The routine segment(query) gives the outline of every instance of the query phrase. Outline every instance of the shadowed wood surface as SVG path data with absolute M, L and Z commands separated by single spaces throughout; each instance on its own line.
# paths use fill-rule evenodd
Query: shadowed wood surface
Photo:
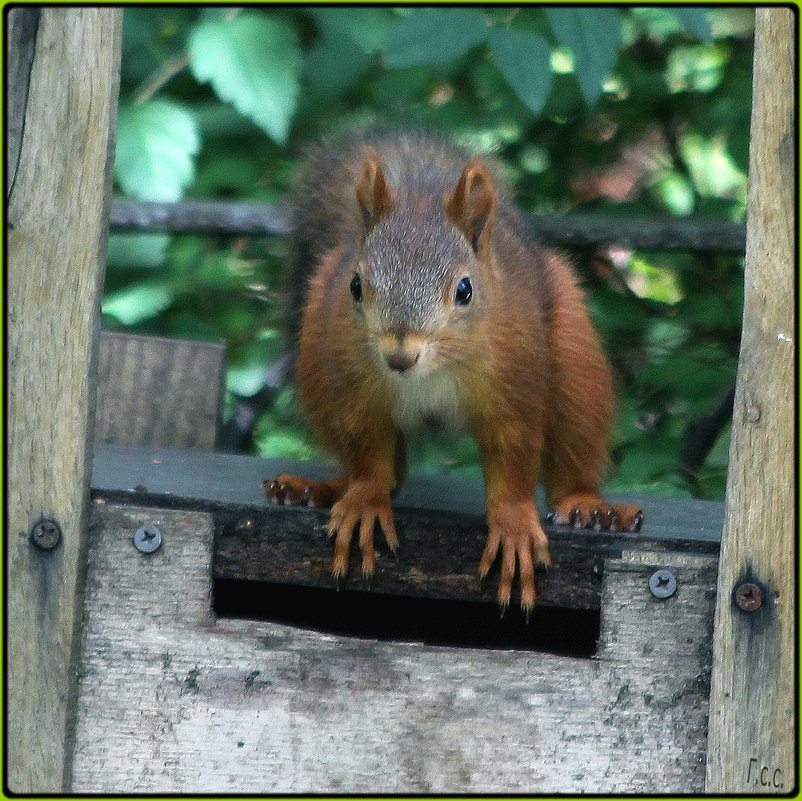
M 98 366 L 98 388 L 95 441 L 122 444 L 172 446 L 179 448 L 211 449 L 215 446 L 219 430 L 224 378 L 225 346 L 221 343 L 198 342 L 104 331 L 100 335 Z
M 401 509 L 396 512 L 396 524 L 401 545 L 397 562 L 383 543 L 376 537 L 377 569 L 370 586 L 371 593 L 479 602 L 495 604 L 498 576 L 497 563 L 481 587 L 476 573 L 487 535 L 484 518 L 453 513 Z M 213 575 L 217 579 L 275 583 L 332 588 L 331 567 L 332 545 L 326 541 L 327 511 L 278 507 L 256 510 L 245 507 L 239 510 L 227 507 L 215 514 L 216 528 Z M 642 535 L 572 530 L 546 526 L 552 557 L 551 569 L 537 571 L 538 604 L 564 608 L 599 609 L 604 560 L 620 557 L 624 550 L 701 552 L 716 555 L 719 548 L 713 543 L 685 540 L 654 540 Z M 368 589 L 361 579 L 359 550 L 354 542 L 348 586 L 360 592 Z
M 674 553 L 625 552 L 604 563 L 598 657 L 583 659 L 529 651 L 446 648 L 393 640 L 393 620 L 387 622 L 385 641 L 318 633 L 272 622 L 215 618 L 212 612 L 213 519 L 209 513 L 96 503 L 93 513 L 75 756 L 73 792 L 332 792 L 457 792 L 699 792 L 703 784 L 711 624 L 715 581 L 715 558 Z M 656 565 L 672 567 L 679 587 L 672 597 L 659 601 L 648 590 L 648 579 Z M 134 530 L 145 524 L 160 526 L 164 545 L 148 557 L 131 544 Z M 375 600 L 363 593 L 366 609 Z
M 74 705 L 74 641 L 81 614 L 94 401 L 94 369 L 110 192 L 118 89 L 122 10 L 48 7 L 39 10 L 37 26 L 12 24 L 7 57 L 18 68 L 15 77 L 26 81 L 24 64 L 31 63 L 26 98 L 21 86 L 14 86 L 6 154 L 10 170 L 16 169 L 7 207 L 7 281 L 8 369 L 6 572 L 7 677 L 6 786 L 16 793 L 59 793 L 69 781 L 69 731 Z M 64 536 L 53 551 L 40 551 L 29 542 L 28 533 L 41 518 L 56 520 Z M 27 8 L 10 11 L 15 24 L 20 14 L 31 16 Z
M 798 417 L 794 402 L 797 333 L 794 279 L 798 258 L 794 209 L 799 190 L 794 167 L 797 151 L 794 88 L 797 78 L 797 15 L 789 8 L 763 8 L 756 10 L 756 22 L 751 133 L 743 332 L 736 387 L 727 489 L 726 521 L 722 546 L 712 688 L 707 791 L 721 793 L 792 793 L 798 781 L 798 750 L 795 641 L 798 577 L 793 563 L 798 537 L 795 522 L 798 501 L 795 491 L 794 463 Z M 763 603 L 756 611 L 744 612 L 733 603 L 733 592 L 743 581 L 759 585 Z
M 95 448 L 92 482 L 93 490 L 104 494 L 119 493 L 134 502 L 141 502 L 144 493 L 151 496 L 149 503 L 181 503 L 208 508 L 229 504 L 264 509 L 268 506 L 261 487 L 262 479 L 286 473 L 318 478 L 331 477 L 337 473 L 334 466 L 316 462 L 303 462 L 219 453 L 209 453 L 171 448 L 124 446 L 104 444 Z M 639 502 L 646 512 L 646 521 L 640 535 L 652 539 L 680 539 L 720 542 L 723 521 L 723 503 L 640 494 L 604 493 L 612 502 Z M 482 479 L 442 475 L 411 474 L 392 503 L 395 509 L 444 511 L 483 517 L 485 498 Z M 539 505 L 544 515 L 547 510 L 539 493 Z M 303 515 L 304 509 L 288 510 Z

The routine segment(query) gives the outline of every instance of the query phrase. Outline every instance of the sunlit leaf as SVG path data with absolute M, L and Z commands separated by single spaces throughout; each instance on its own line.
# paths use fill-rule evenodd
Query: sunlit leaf
M 233 17 L 206 19 L 193 31 L 189 39 L 190 68 L 199 82 L 210 82 L 218 97 L 233 104 L 240 113 L 250 118 L 272 138 L 279 143 L 285 143 L 297 102 L 299 87 L 300 52 L 295 29 L 280 20 L 249 12 L 242 12 Z
M 194 158 L 200 146 L 198 127 L 194 116 L 186 107 L 170 101 L 153 100 L 148 102 L 133 105 L 121 104 L 118 114 L 118 120 L 115 165 L 115 177 L 125 193 L 142 201 L 174 202 L 181 198 L 183 191 L 194 179 Z
M 235 394 L 244 397 L 250 397 L 256 394 L 265 384 L 265 364 L 246 364 L 248 365 L 230 366 L 226 372 L 226 388 Z
M 174 298 L 173 293 L 169 287 L 161 283 L 139 283 L 108 295 L 102 301 L 102 312 L 113 317 L 122 324 L 131 326 L 156 316 L 170 306 Z

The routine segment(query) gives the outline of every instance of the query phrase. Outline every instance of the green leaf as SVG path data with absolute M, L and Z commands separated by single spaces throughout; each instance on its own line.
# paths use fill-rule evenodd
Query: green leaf
M 393 26 L 393 16 L 390 8 L 362 7 L 355 8 L 343 7 L 317 7 L 309 10 L 324 33 L 325 38 L 331 37 L 341 39 L 348 37 L 365 53 L 369 54 L 378 52 L 384 47 L 388 32 Z
M 252 363 L 241 366 L 230 366 L 226 372 L 226 387 L 228 391 L 243 397 L 251 397 L 265 386 L 265 363 Z
M 386 66 L 394 68 L 415 66 L 423 64 L 442 64 L 463 55 L 486 39 L 488 30 L 481 12 L 471 9 L 433 8 L 416 9 L 391 29 L 388 34 L 385 60 Z
M 377 58 L 368 54 L 356 44 L 349 34 L 337 31 L 329 34 L 307 54 L 304 67 L 305 86 L 309 88 L 307 100 L 319 108 L 321 101 L 327 102 L 351 89 L 368 71 L 374 64 Z
M 194 157 L 201 146 L 197 123 L 193 114 L 182 105 L 162 100 L 153 100 L 148 102 L 134 105 L 121 105 L 118 116 L 115 168 L 115 176 L 123 191 L 139 200 L 161 202 L 174 202 L 180 199 L 184 190 L 194 179 Z
M 561 44 L 569 48 L 574 55 L 575 74 L 583 96 L 588 106 L 593 105 L 601 94 L 603 82 L 615 65 L 622 36 L 622 21 L 618 11 L 607 8 L 578 8 L 560 7 L 546 9 L 555 36 Z
M 551 48 L 541 36 L 529 33 L 495 28 L 490 33 L 489 42 L 497 66 L 511 87 L 526 106 L 536 115 L 540 113 L 547 99 L 552 79 L 552 73 L 550 64 Z
M 678 7 L 676 6 L 669 9 L 680 21 L 686 29 L 699 39 L 706 41 L 711 41 L 713 37 L 710 21 L 704 8 L 698 7 Z
M 161 283 L 141 283 L 135 284 L 117 292 L 112 293 L 105 297 L 102 303 L 102 313 L 115 317 L 121 324 L 131 326 L 156 316 L 170 306 L 174 298 L 173 294 L 169 287 Z
M 170 235 L 157 233 L 153 234 L 127 233 L 110 233 L 108 238 L 107 261 L 108 265 L 119 268 L 158 268 L 164 263 L 167 248 L 171 240 Z
M 297 103 L 299 88 L 300 53 L 295 30 L 284 22 L 251 12 L 243 12 L 232 18 L 209 18 L 200 23 L 189 37 L 190 68 L 199 82 L 210 82 L 216 94 L 223 100 L 231 103 L 242 114 L 252 120 L 274 140 L 282 144 L 286 142 L 292 117 Z

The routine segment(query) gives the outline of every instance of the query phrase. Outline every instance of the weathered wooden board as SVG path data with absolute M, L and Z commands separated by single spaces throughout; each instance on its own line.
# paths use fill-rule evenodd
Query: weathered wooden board
M 795 84 L 798 79 L 797 14 L 790 8 L 757 8 L 756 19 L 748 204 L 748 236 L 745 267 L 744 321 L 735 397 L 727 492 L 727 517 L 723 540 L 712 691 L 707 790 L 720 793 L 789 793 L 798 787 L 797 675 L 798 632 L 796 626 L 798 579 L 793 560 L 798 543 L 795 457 L 798 447 L 798 412 L 793 401 L 798 378 L 795 276 L 798 266 L 798 230 L 794 210 L 798 195 Z M 762 587 L 762 607 L 746 613 L 733 604 L 734 589 L 745 580 Z
M 360 578 L 360 552 L 354 542 L 348 582 L 358 591 L 426 598 L 495 603 L 499 566 L 494 566 L 481 588 L 476 574 L 488 532 L 483 516 L 452 512 L 400 509 L 396 511 L 395 520 L 401 546 L 395 559 L 378 536 L 375 540 L 377 569 L 369 589 Z M 274 506 L 263 509 L 225 507 L 215 514 L 216 536 L 214 555 L 214 575 L 216 579 L 276 583 L 331 588 L 331 545 L 326 542 L 328 510 Z M 717 544 L 690 540 L 654 540 L 643 534 L 584 531 L 546 525 L 552 555 L 552 569 L 537 571 L 538 604 L 564 608 L 599 609 L 602 566 L 607 559 L 620 557 L 623 550 L 679 550 L 686 553 L 696 551 L 716 555 Z
M 74 700 L 72 660 L 80 611 L 91 454 L 96 332 L 98 327 L 116 121 L 122 15 L 122 9 L 47 7 L 39 9 L 37 25 L 13 25 L 6 54 L 15 72 L 6 156 L 13 183 L 7 186 L 7 372 L 8 427 L 6 567 L 8 653 L 7 672 L 6 780 L 8 788 L 17 793 L 58 793 L 69 780 L 69 746 L 65 746 Z M 28 531 L 44 517 L 57 521 L 63 534 L 60 546 L 49 552 L 40 551 L 28 540 Z M 10 10 L 14 23 L 21 14 L 33 22 L 29 9 Z
M 317 633 L 269 622 L 217 619 L 212 614 L 212 518 L 204 513 L 103 504 L 95 505 L 92 527 L 72 792 L 313 792 L 698 792 L 703 786 L 710 639 L 715 579 L 715 559 L 677 555 L 623 556 L 604 565 L 601 641 L 597 659 L 580 659 L 528 651 L 440 648 L 413 642 L 377 641 Z M 657 601 L 647 587 L 654 565 L 671 566 L 679 585 L 673 597 Z M 150 557 L 140 554 L 131 543 L 135 529 L 144 524 L 160 525 L 164 545 Z
M 207 449 L 214 449 L 219 433 L 222 405 L 225 359 L 225 346 L 221 343 L 199 342 L 105 331 L 100 336 L 98 366 L 98 387 L 95 442 Z
M 92 490 L 104 494 L 122 493 L 130 495 L 130 500 L 141 503 L 144 496 L 179 499 L 191 505 L 248 505 L 263 508 L 267 504 L 260 484 L 264 478 L 289 473 L 318 478 L 330 477 L 337 471 L 332 465 L 217 453 L 201 453 L 180 449 L 107 445 L 96 446 L 92 479 Z M 650 539 L 681 539 L 719 543 L 723 522 L 723 503 L 639 494 L 609 494 L 609 498 L 615 501 L 640 503 L 646 511 L 646 521 L 640 534 Z M 408 477 L 394 500 L 396 509 L 442 511 L 484 517 L 485 487 L 480 479 L 453 476 L 412 474 Z M 545 513 L 543 498 L 539 495 L 540 509 Z

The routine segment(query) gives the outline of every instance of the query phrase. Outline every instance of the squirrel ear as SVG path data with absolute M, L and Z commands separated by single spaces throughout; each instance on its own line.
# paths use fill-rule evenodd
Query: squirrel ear
M 496 198 L 491 174 L 487 167 L 476 158 L 472 158 L 466 165 L 451 197 L 446 200 L 446 210 L 449 217 L 456 227 L 464 233 L 476 254 L 486 255 L 489 244 L 489 239 L 496 203 Z
M 356 197 L 361 216 L 363 229 L 362 233 L 363 237 L 374 227 L 376 223 L 392 209 L 395 202 L 392 194 L 386 182 L 379 157 L 375 151 L 371 151 L 363 166 L 356 183 Z

